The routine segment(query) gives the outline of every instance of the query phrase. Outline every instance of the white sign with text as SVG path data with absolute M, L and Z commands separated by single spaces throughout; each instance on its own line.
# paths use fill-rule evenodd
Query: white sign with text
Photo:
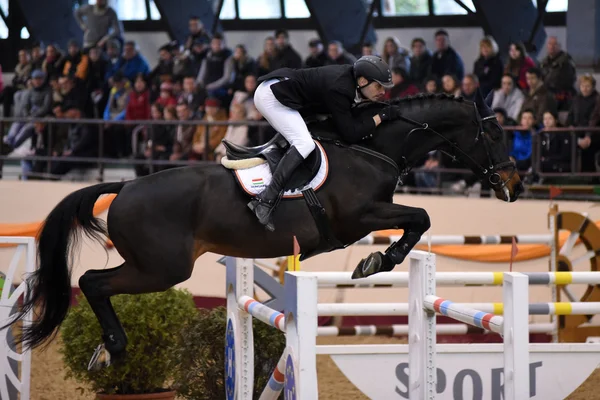
M 504 400 L 503 391 L 503 344 L 443 344 L 437 346 L 436 362 L 437 366 L 437 399 L 459 400 L 463 399 L 484 400 Z M 330 354 L 334 362 L 352 383 L 366 395 L 373 399 L 408 399 L 409 366 L 408 361 L 408 345 L 351 345 L 349 346 L 323 346 L 317 350 L 317 354 Z M 600 344 L 530 344 L 530 399 L 562 400 L 579 387 L 600 364 Z

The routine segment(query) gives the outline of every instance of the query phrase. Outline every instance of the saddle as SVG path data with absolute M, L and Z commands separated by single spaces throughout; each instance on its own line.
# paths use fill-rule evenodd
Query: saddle
M 262 145 L 251 147 L 241 146 L 230 142 L 224 139 L 222 142 L 226 150 L 226 160 L 223 164 L 229 164 L 234 169 L 238 169 L 235 165 L 246 164 L 245 168 L 261 164 L 266 162 L 272 174 L 285 153 L 286 153 L 290 146 L 289 144 L 281 134 L 277 133 L 270 141 Z M 321 153 L 316 145 L 315 149 L 294 172 L 288 182 L 285 186 L 285 190 L 292 190 L 304 188 L 317 174 L 320 168 L 322 159 Z M 246 163 L 237 163 L 241 161 L 249 161 Z
M 319 142 L 316 142 L 315 150 L 308 156 L 302 164 L 298 166 L 285 186 L 284 190 L 298 193 L 288 196 L 292 198 L 303 197 L 320 233 L 320 240 L 316 247 L 304 250 L 301 255 L 300 260 L 304 260 L 320 253 L 328 252 L 345 246 L 337 239 L 331 227 L 326 211 L 320 202 L 311 184 L 314 186 L 314 180 L 326 180 L 328 166 L 322 164 L 327 162 L 327 158 Z M 236 173 L 238 181 L 244 186 L 239 178 L 238 170 L 250 170 L 267 163 L 271 175 L 290 146 L 281 134 L 277 133 L 273 139 L 263 145 L 252 147 L 239 146 L 226 140 L 221 140 L 227 152 L 225 156 L 221 161 L 222 165 Z M 263 186 L 263 179 L 258 177 L 252 180 L 252 184 Z

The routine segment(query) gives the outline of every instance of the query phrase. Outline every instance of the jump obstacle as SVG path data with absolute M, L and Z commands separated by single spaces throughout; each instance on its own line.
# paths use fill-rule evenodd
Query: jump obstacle
M 321 334 L 317 324 L 318 316 L 361 310 L 373 313 L 388 308 L 388 313 L 407 308 L 401 304 L 343 304 L 332 307 L 318 304 L 318 288 L 339 284 L 348 284 L 350 273 L 330 273 L 286 272 L 284 287 L 284 313 L 271 309 L 252 299 L 254 266 L 252 260 L 227 258 L 227 303 L 228 307 L 226 372 L 228 399 L 250 399 L 253 391 L 253 348 L 251 326 L 253 316 L 286 333 L 286 349 L 271 380 L 261 396 L 262 400 L 275 399 L 283 388 L 286 399 L 317 399 L 316 354 L 330 355 L 338 367 L 353 384 L 370 398 L 443 399 L 463 398 L 490 399 L 562 399 L 577 388 L 600 363 L 600 344 L 528 344 L 528 311 L 532 309 L 537 313 L 560 314 L 570 308 L 571 312 L 584 313 L 600 309 L 598 303 L 562 305 L 530 305 L 529 309 L 521 306 L 528 303 L 528 284 L 559 284 L 568 281 L 596 285 L 600 280 L 600 273 L 536 274 L 505 273 L 501 276 L 504 287 L 503 317 L 475 309 L 474 304 L 456 304 L 435 296 L 435 287 L 464 283 L 487 285 L 491 278 L 480 273 L 435 273 L 435 254 L 415 250 L 409 254 L 410 272 L 385 272 L 355 282 L 356 286 L 393 285 L 408 281 L 409 345 L 364 345 L 316 346 L 316 337 Z M 468 324 L 503 335 L 504 344 L 436 344 L 436 326 L 435 311 Z M 499 274 L 492 274 L 492 282 L 498 284 Z
M 549 234 L 487 235 L 470 236 L 460 235 L 433 235 L 421 238 L 419 245 L 490 245 L 511 244 L 513 237 L 518 244 L 539 244 L 549 246 L 548 268 L 551 274 L 530 273 L 530 279 L 549 279 L 538 284 L 549 284 L 551 292 L 551 303 L 535 305 L 530 314 L 549 315 L 550 319 L 547 323 L 531 323 L 530 333 L 551 335 L 551 342 L 585 342 L 589 336 L 600 336 L 600 327 L 586 325 L 597 310 L 587 313 L 576 310 L 570 309 L 568 303 L 561 303 L 562 294 L 571 302 L 600 302 L 600 284 L 574 280 L 572 275 L 568 273 L 585 262 L 589 263 L 589 270 L 594 272 L 599 270 L 600 260 L 600 230 L 586 215 L 573 212 L 558 212 L 558 206 L 554 205 L 549 209 L 547 223 Z M 408 325 L 367 325 L 351 327 L 319 327 L 319 334 L 331 336 L 352 335 L 406 335 Z M 368 283 L 357 284 L 355 280 L 349 278 L 335 282 L 327 281 L 327 287 L 340 289 L 353 288 L 407 287 L 408 275 L 403 281 L 390 284 L 375 280 Z M 437 328 L 440 335 L 458 335 L 483 333 L 480 329 L 463 324 L 439 324 Z M 399 239 L 401 235 L 369 234 L 354 245 L 388 245 L 392 242 Z M 283 285 L 285 265 L 274 265 L 262 260 L 255 260 L 256 265 L 270 270 L 279 277 L 279 282 Z M 485 273 L 486 281 L 479 286 L 502 285 L 502 273 Z M 589 284 L 581 298 L 574 296 L 569 284 Z M 501 313 L 501 303 L 489 303 L 484 305 L 474 305 L 490 312 Z M 562 307 L 558 313 L 534 312 L 537 306 L 544 307 Z M 255 272 L 262 275 L 257 277 L 257 284 L 263 288 L 267 282 L 262 269 L 255 267 Z M 585 247 L 585 252 L 578 257 L 573 256 L 575 245 L 579 240 Z M 559 241 L 559 231 L 568 231 L 569 235 L 561 247 Z M 456 286 L 478 286 L 472 282 L 457 282 Z M 273 294 L 273 284 L 268 282 L 270 289 L 266 290 L 269 294 Z M 468 279 L 480 279 L 479 276 L 471 274 Z M 271 306 L 278 308 L 281 304 L 274 301 Z M 332 279 L 340 279 L 333 272 Z
M 573 213 L 559 213 L 556 208 L 550 211 L 548 221 L 550 235 L 514 235 L 515 240 L 522 244 L 547 244 L 551 248 L 549 264 L 550 271 L 569 272 L 576 263 L 590 260 L 591 271 L 597 271 L 600 260 L 600 230 L 584 215 Z M 560 303 L 561 289 L 573 303 L 576 298 L 567 290 L 566 283 L 585 283 L 590 286 L 580 301 L 593 303 L 600 300 L 599 286 L 576 273 L 571 275 L 565 274 L 548 275 L 553 287 L 553 302 L 537 305 L 546 308 L 553 316 L 558 315 L 557 319 L 549 324 L 529 324 L 530 333 L 552 333 L 562 341 L 584 341 L 587 336 L 598 336 L 598 327 L 582 327 L 596 310 L 594 304 L 571 306 L 567 303 Z M 0 338 L 5 339 L 8 345 L 2 347 L 2 366 L 0 370 L 4 379 L 0 379 L 0 399 L 29 399 L 31 354 L 27 351 L 19 353 L 15 347 L 10 332 L 2 330 Z M 25 284 L 13 285 L 13 279 L 20 262 L 24 262 L 26 274 L 34 271 L 35 265 L 35 243 L 32 237 L 1 237 L 0 243 L 18 245 L 5 277 L 0 302 L 3 318 L 8 318 L 16 311 L 19 296 L 27 294 Z M 408 335 L 409 329 L 408 325 L 391 325 L 393 326 L 317 327 L 318 336 L 358 334 L 385 334 Z M 513 236 L 488 235 L 484 236 L 434 235 L 429 242 L 425 237 L 419 244 L 507 244 L 512 242 Z M 460 334 L 487 331 L 482 328 L 463 324 L 434 324 L 437 334 Z M 275 389 L 283 384 L 283 374 L 287 352 L 282 357 L 269 385 Z M 356 244 L 387 244 L 398 238 L 393 235 L 384 238 L 370 234 Z M 586 246 L 586 253 L 581 257 L 571 260 L 570 253 L 578 239 Z M 565 352 L 578 362 L 578 346 L 563 350 L 554 346 L 553 353 Z M 498 303 L 477 304 L 472 302 L 471 306 L 497 312 L 502 306 Z M 353 287 L 391 287 L 390 283 L 376 283 L 368 279 Z M 558 245 L 558 230 L 567 230 L 571 232 L 562 249 Z M 457 354 L 451 347 L 443 347 L 438 358 L 443 361 L 451 354 Z M 333 349 L 332 357 L 342 366 L 345 352 Z M 348 287 L 349 276 L 343 281 L 328 283 L 329 287 Z M 483 347 L 479 347 L 490 357 L 499 355 L 499 350 L 491 345 L 477 345 L 491 347 L 491 354 Z M 396 375 L 398 383 L 405 386 L 405 374 Z M 387 354 L 388 350 L 378 351 L 370 349 L 367 354 Z M 543 310 L 535 313 L 536 303 L 529 308 L 532 314 L 545 314 Z M 533 362 L 529 367 L 534 373 L 538 366 Z M 403 389 L 399 388 L 395 395 L 402 397 Z M 25 325 L 32 319 L 29 315 L 24 321 Z M 530 348 L 536 349 L 537 344 L 531 344 Z M 499 278 L 495 275 L 496 285 Z M 462 375 L 462 379 L 470 375 Z
M 0 333 L 0 400 L 30 400 L 31 353 L 29 350 L 19 352 L 15 345 L 11 329 L 2 329 Z M 19 266 L 27 275 L 35 270 L 35 239 L 31 237 L 0 237 L 0 244 L 16 245 L 15 249 L 6 274 L 0 273 L 1 294 L 0 299 L 0 322 L 4 323 L 18 311 L 18 303 L 20 296 L 28 296 L 26 284 L 24 280 L 17 286 L 13 284 Z M 32 319 L 31 312 L 23 318 L 22 326 L 26 328 Z

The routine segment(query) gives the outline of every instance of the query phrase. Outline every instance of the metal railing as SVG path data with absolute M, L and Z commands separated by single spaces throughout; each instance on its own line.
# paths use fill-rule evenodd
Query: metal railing
M 96 164 L 99 172 L 98 181 L 104 181 L 104 165 L 148 165 L 150 173 L 154 172 L 155 167 L 162 165 L 177 166 L 182 166 L 194 163 L 210 162 L 211 161 L 193 160 L 177 161 L 154 159 L 154 152 L 150 152 L 150 158 L 144 159 L 106 157 L 104 153 L 105 137 L 106 131 L 110 126 L 119 125 L 133 127 L 134 132 L 138 127 L 146 128 L 154 126 L 203 126 L 205 130 L 204 135 L 204 147 L 203 160 L 208 160 L 214 149 L 210 149 L 210 126 L 246 126 L 269 127 L 267 121 L 255 121 L 251 120 L 239 121 L 215 121 L 211 122 L 200 120 L 171 121 L 161 120 L 138 120 L 108 121 L 98 119 L 34 118 L 0 118 L 0 138 L 4 137 L 7 132 L 7 125 L 11 123 L 43 123 L 47 125 L 48 141 L 46 145 L 47 149 L 47 156 L 31 155 L 15 157 L 6 155 L 7 145 L 0 139 L 0 168 L 3 161 L 47 161 L 47 172 L 51 171 L 52 162 L 84 163 Z M 97 125 L 98 149 L 97 156 L 90 157 L 56 156 L 52 154 L 57 126 L 71 124 Z M 146 129 L 149 134 L 148 140 L 154 141 L 154 129 Z M 264 132 L 260 130 L 258 138 L 259 143 L 264 141 Z M 44 174 L 28 174 L 32 176 L 52 177 L 50 173 Z
M 16 122 L 25 123 L 44 122 L 47 126 L 48 141 L 46 145 L 48 151 L 46 155 L 30 155 L 19 157 L 10 157 L 6 155 L 7 146 L 0 140 L 0 178 L 2 162 L 7 160 L 18 161 L 26 160 L 47 162 L 47 173 L 39 174 L 30 174 L 31 176 L 52 177 L 49 173 L 53 163 L 60 162 L 82 163 L 98 166 L 98 181 L 104 181 L 104 170 L 106 165 L 124 165 L 128 166 L 147 165 L 151 174 L 159 166 L 182 166 L 194 163 L 213 162 L 207 161 L 214 150 L 210 148 L 210 126 L 243 126 L 270 127 L 266 121 L 216 121 L 210 122 L 201 120 L 171 121 L 160 120 L 116 121 L 106 121 L 98 119 L 63 119 L 49 118 L 33 119 L 11 118 L 0 118 L 0 137 L 4 137 L 7 131 L 8 124 Z M 148 135 L 147 140 L 154 142 L 154 130 L 150 127 L 163 125 L 170 126 L 203 126 L 205 130 L 204 135 L 204 152 L 201 160 L 163 160 L 155 159 L 154 152 L 150 152 L 150 157 L 146 159 L 106 157 L 104 153 L 105 135 L 108 128 L 114 125 L 130 126 L 132 130 L 132 149 L 137 141 L 137 135 L 145 128 Z M 578 178 L 600 177 L 600 173 L 579 172 L 580 157 L 576 138 L 583 132 L 600 132 L 600 128 L 559 128 L 545 129 L 535 133 L 532 139 L 531 171 L 520 171 L 521 175 L 533 174 L 541 178 L 563 178 L 567 179 Z M 59 124 L 77 124 L 96 125 L 98 137 L 98 151 L 97 156 L 89 157 L 70 157 L 52 156 L 56 131 Z M 568 172 L 549 172 L 544 170 L 542 156 L 542 134 L 561 135 L 570 135 L 570 167 Z M 443 176 L 449 174 L 466 176 L 473 175 L 470 170 L 459 168 L 450 168 L 436 167 L 426 171 L 436 175 L 437 184 L 435 188 L 420 188 L 410 187 L 408 191 L 434 193 L 446 193 Z M 524 127 L 505 127 L 505 144 L 510 145 L 510 132 L 524 130 Z M 264 133 L 261 129 L 257 142 L 264 143 Z M 425 171 L 423 168 L 417 168 L 412 171 Z
M 600 134 L 600 127 L 569 127 L 567 128 L 546 128 L 535 132 L 532 137 L 531 171 L 525 170 L 518 172 L 522 175 L 526 175 L 530 173 L 542 178 L 547 177 L 579 178 L 584 177 L 600 177 L 600 171 L 592 172 L 580 172 L 580 165 L 581 158 L 577 140 L 580 134 L 590 132 Z M 569 170 L 564 172 L 545 172 L 542 163 L 544 161 L 542 157 L 543 134 L 558 135 L 570 135 L 570 143 Z M 440 174 L 449 173 L 454 174 L 472 174 L 470 170 L 459 168 L 433 168 L 425 171 Z M 505 126 L 504 141 L 505 145 L 510 149 L 511 141 L 510 137 L 512 132 L 519 131 L 526 131 L 527 129 L 521 126 Z M 417 168 L 412 171 L 424 171 L 424 168 Z

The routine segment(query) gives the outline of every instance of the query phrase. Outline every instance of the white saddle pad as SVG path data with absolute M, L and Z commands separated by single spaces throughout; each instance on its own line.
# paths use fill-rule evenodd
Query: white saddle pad
M 247 169 L 238 169 L 234 171 L 238 181 L 244 190 L 249 194 L 254 196 L 262 192 L 271 181 L 272 175 L 268 164 L 264 163 Z M 325 151 L 319 143 L 315 141 L 316 146 L 319 150 L 321 154 L 321 163 L 318 171 L 314 178 L 306 185 L 316 191 L 326 180 L 328 173 L 328 161 Z M 282 197 L 286 198 L 302 197 L 301 191 L 297 189 L 292 191 L 286 191 Z

